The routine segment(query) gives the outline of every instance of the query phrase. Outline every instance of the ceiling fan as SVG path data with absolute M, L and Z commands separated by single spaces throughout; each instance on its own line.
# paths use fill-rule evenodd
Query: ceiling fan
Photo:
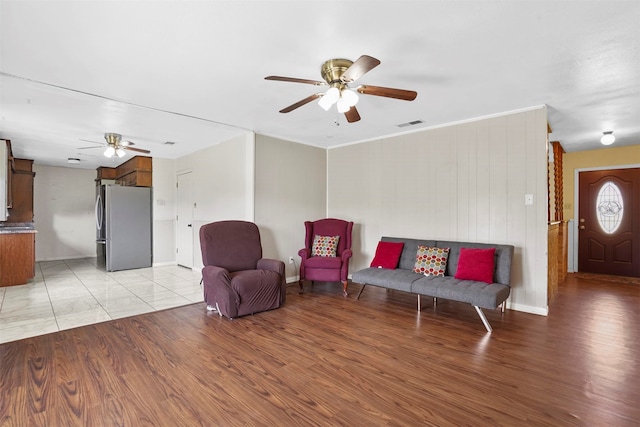
M 107 147 L 103 154 L 106 157 L 110 158 L 116 155 L 121 158 L 126 155 L 125 149 L 126 150 L 149 154 L 150 150 L 141 149 L 132 147 L 134 143 L 130 141 L 122 141 L 122 136 L 117 133 L 105 133 L 104 135 Z M 87 142 L 103 145 L 104 146 L 106 144 L 88 140 L 80 140 Z M 87 149 L 98 148 L 100 147 L 81 147 L 78 149 Z
M 355 106 L 358 101 L 357 93 L 392 98 L 409 101 L 415 100 L 417 92 L 408 90 L 366 85 L 361 85 L 353 89 L 348 86 L 366 73 L 380 64 L 379 60 L 367 55 L 362 55 L 354 62 L 347 59 L 332 59 L 325 61 L 321 67 L 321 74 L 324 81 L 311 80 L 278 76 L 266 76 L 265 80 L 271 80 L 311 84 L 317 86 L 331 86 L 327 91 L 313 94 L 281 110 L 280 113 L 288 113 L 314 100 L 319 98 L 318 104 L 327 112 L 335 103 L 339 113 L 344 113 L 348 122 L 352 123 L 360 120 L 361 118 Z

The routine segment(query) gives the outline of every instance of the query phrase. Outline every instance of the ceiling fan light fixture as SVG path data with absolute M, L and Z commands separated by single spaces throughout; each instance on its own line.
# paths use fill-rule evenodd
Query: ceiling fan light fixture
M 117 148 L 115 151 L 115 152 L 120 159 L 126 155 L 126 152 L 121 148 Z
M 615 136 L 613 135 L 613 131 L 607 131 L 603 132 L 603 135 L 600 140 L 603 145 L 612 145 L 615 140 Z
M 351 106 L 347 100 L 343 97 L 341 97 L 337 102 L 336 107 L 337 105 L 337 111 L 340 113 L 345 113 L 350 110 Z
M 318 104 L 327 112 L 335 102 L 336 103 L 340 97 L 340 90 L 336 87 L 332 87 L 319 99 Z
M 116 152 L 115 148 L 113 146 L 109 146 L 103 153 L 105 157 L 109 158 L 113 157 Z
M 341 94 L 342 99 L 351 107 L 356 105 L 359 99 L 358 95 L 352 90 L 347 88 L 344 88 Z

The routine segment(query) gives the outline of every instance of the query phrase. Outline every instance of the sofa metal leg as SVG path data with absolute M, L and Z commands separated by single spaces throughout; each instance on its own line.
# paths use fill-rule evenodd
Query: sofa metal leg
M 480 307 L 476 306 L 474 306 L 484 325 L 488 332 L 492 332 L 492 328 L 485 316 Z
M 363 284 L 362 287 L 359 292 L 356 298 L 358 300 L 360 297 L 363 291 L 366 286 L 366 284 Z
M 420 312 L 421 310 L 421 296 L 419 293 L 417 296 L 417 311 Z
M 434 308 L 437 304 L 437 299 L 435 296 L 433 299 L 433 302 Z
M 501 311 L 504 315 L 505 312 L 506 306 L 506 300 L 502 302 L 501 307 Z

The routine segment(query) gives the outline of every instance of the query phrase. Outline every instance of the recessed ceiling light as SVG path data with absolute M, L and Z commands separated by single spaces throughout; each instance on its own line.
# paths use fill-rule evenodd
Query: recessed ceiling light
M 69 164 L 78 164 L 80 163 L 80 159 L 76 158 L 68 158 L 68 160 L 67 160 Z

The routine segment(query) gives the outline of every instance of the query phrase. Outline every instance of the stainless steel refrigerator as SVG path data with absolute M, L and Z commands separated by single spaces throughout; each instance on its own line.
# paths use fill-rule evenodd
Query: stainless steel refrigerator
M 98 265 L 103 267 L 108 271 L 114 271 L 148 267 L 152 266 L 152 189 L 148 187 L 134 187 L 114 185 L 101 185 L 97 187 L 95 211 L 96 215 L 96 232 Z

